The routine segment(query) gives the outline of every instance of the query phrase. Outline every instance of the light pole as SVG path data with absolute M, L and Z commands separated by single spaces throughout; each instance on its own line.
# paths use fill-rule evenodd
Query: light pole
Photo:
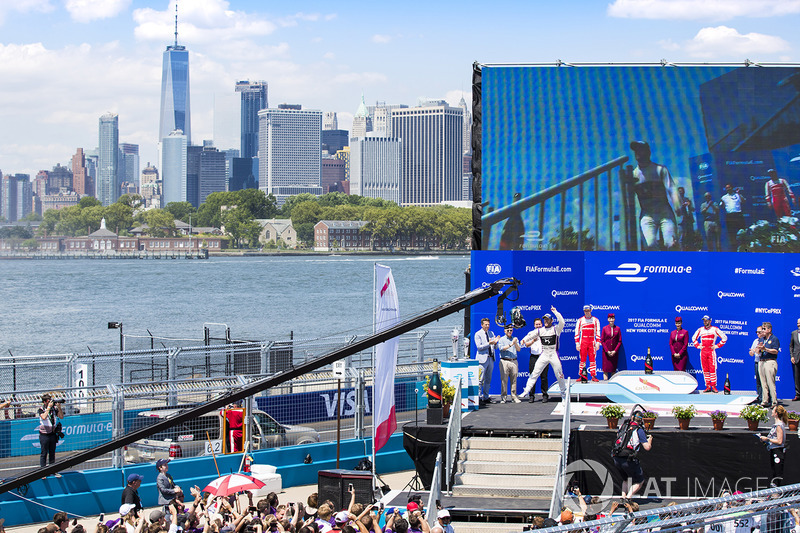
M 124 350 L 125 352 L 123 329 L 123 324 L 120 322 L 108 322 L 108 329 L 119 329 L 120 347 L 120 383 L 124 383 Z

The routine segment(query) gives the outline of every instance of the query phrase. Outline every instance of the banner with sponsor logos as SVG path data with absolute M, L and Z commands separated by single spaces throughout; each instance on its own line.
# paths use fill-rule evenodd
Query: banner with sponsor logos
M 777 393 L 780 398 L 793 398 L 795 392 L 789 349 L 791 332 L 795 330 L 800 311 L 800 258 L 794 254 L 760 254 L 684 252 L 576 252 L 474 251 L 472 255 L 472 286 L 477 287 L 500 278 L 512 276 L 522 281 L 517 301 L 505 300 L 505 313 L 509 318 L 512 307 L 520 306 L 527 324 L 513 333 L 520 339 L 532 329 L 534 321 L 555 306 L 565 319 L 565 328 L 560 339 L 560 353 L 565 375 L 577 379 L 579 358 L 573 339 L 575 323 L 582 315 L 583 304 L 590 304 L 602 326 L 607 325 L 607 314 L 614 313 L 623 338 L 618 370 L 643 370 L 647 349 L 651 349 L 655 371 L 673 369 L 668 341 L 678 315 L 683 319 L 683 327 L 692 335 L 703 325 L 702 317 L 709 314 L 714 324 L 727 335 L 727 343 L 716 351 L 718 383 L 720 391 L 728 373 L 734 390 L 755 390 L 754 360 L 748 353 L 755 336 L 756 328 L 769 321 L 782 346 L 778 361 Z M 480 319 L 489 316 L 495 335 L 503 335 L 503 329 L 495 323 L 496 299 L 472 306 L 472 333 L 480 329 Z M 696 377 L 700 385 L 704 384 L 699 349 L 690 346 L 687 371 Z M 522 390 L 528 378 L 530 351 L 524 348 L 519 355 L 518 391 Z M 492 394 L 500 393 L 500 374 L 498 370 L 493 377 Z M 601 367 L 602 350 L 597 351 L 598 372 Z M 550 383 L 554 383 L 554 375 L 549 370 Z

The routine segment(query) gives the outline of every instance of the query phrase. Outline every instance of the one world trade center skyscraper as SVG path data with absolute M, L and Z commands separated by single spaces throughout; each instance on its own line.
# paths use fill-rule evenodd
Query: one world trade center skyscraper
M 161 108 L 159 130 L 159 142 L 170 135 L 174 130 L 181 130 L 186 137 L 189 144 L 191 143 L 190 100 L 189 79 L 189 54 L 184 46 L 178 45 L 177 38 L 177 13 L 176 16 L 175 43 L 167 47 L 163 55 L 161 98 Z

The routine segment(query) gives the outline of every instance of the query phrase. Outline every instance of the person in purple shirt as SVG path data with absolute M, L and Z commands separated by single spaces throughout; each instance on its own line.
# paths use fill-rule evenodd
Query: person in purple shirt
M 682 328 L 682 319 L 679 315 L 675 320 L 676 329 L 671 332 L 669 342 L 672 362 L 674 370 L 679 371 L 685 371 L 687 366 L 688 358 L 689 332 Z
M 617 372 L 619 352 L 621 345 L 621 329 L 615 325 L 615 313 L 609 313 L 607 317 L 609 323 L 602 328 L 600 338 L 603 355 L 602 363 L 603 379 L 607 380 Z

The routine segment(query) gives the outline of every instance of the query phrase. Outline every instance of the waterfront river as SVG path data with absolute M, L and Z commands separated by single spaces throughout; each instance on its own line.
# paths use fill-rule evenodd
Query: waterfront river
M 234 339 L 285 339 L 292 330 L 296 338 L 322 337 L 356 329 L 358 333 L 369 332 L 372 319 L 372 298 L 373 263 L 378 262 L 391 267 L 398 289 L 401 314 L 406 317 L 441 304 L 464 293 L 464 271 L 469 263 L 469 256 L 301 256 L 212 258 L 205 260 L 1 260 L 0 305 L 0 354 L 26 355 L 78 352 L 118 350 L 120 331 L 107 329 L 108 321 L 122 322 L 128 349 L 149 347 L 149 342 L 134 336 L 152 335 L 202 340 L 204 322 L 228 324 Z M 463 313 L 439 321 L 444 325 L 462 325 Z M 211 335 L 222 336 L 225 328 L 213 326 Z

